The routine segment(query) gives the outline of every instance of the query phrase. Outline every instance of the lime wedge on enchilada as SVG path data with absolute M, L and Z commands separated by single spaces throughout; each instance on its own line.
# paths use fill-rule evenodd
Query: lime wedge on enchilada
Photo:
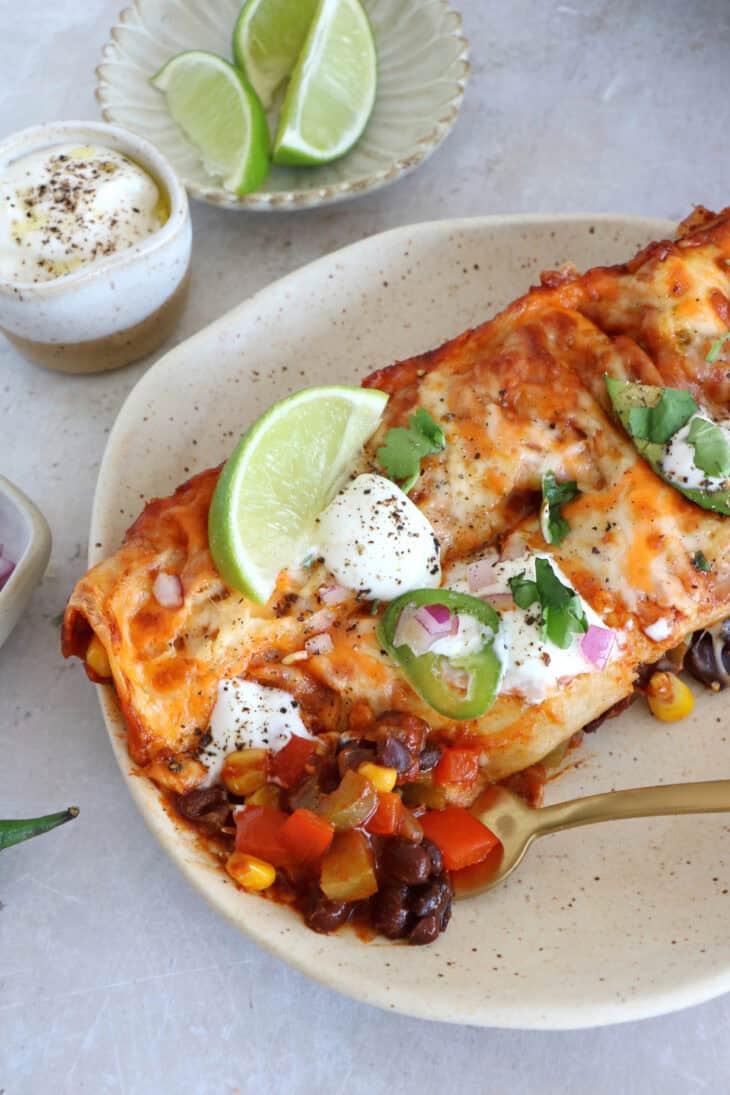
M 389 396 L 379 390 L 340 386 L 307 388 L 274 405 L 246 431 L 223 469 L 212 499 L 208 527 L 210 548 L 214 563 L 227 584 L 259 603 L 265 603 L 273 590 L 277 575 L 284 567 L 300 563 L 311 544 L 315 517 L 324 509 L 344 481 L 364 443 L 376 429 Z

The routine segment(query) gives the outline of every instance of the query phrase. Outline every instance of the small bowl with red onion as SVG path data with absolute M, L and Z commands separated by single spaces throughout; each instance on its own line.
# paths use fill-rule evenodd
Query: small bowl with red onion
M 0 647 L 8 636 L 18 621 L 34 588 L 43 576 L 49 558 L 51 546 L 51 534 L 46 520 L 30 499 L 4 476 L 0 475 Z

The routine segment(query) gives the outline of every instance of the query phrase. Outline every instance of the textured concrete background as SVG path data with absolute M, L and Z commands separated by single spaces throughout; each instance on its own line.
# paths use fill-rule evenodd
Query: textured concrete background
M 105 439 L 122 401 L 145 366 L 98 378 L 58 378 L 24 364 L 3 340 L 0 344 L 0 469 L 31 494 L 48 515 L 55 538 L 51 569 L 28 615 L 0 653 L 0 799 L 3 814 L 31 814 L 77 801 L 83 814 L 76 824 L 32 845 L 5 852 L 0 862 L 0 1089 L 6 1095 L 53 1093 L 215 1095 L 250 1091 L 299 1093 L 460 1092 L 673 1095 L 727 1090 L 730 1065 L 728 997 L 681 1014 L 622 1027 L 571 1034 L 487 1031 L 428 1024 L 378 1012 L 323 989 L 264 954 L 212 914 L 150 838 L 121 783 L 102 726 L 95 695 L 58 653 L 56 617 L 84 564 L 91 498 Z M 443 148 L 417 173 L 387 191 L 327 210 L 272 217 L 195 207 L 195 263 L 190 304 L 175 337 L 183 339 L 267 283 L 325 252 L 389 227 L 431 218 L 514 211 L 621 211 L 679 218 L 696 202 L 718 207 L 728 202 L 727 109 L 730 6 L 726 0 L 576 0 L 561 4 L 540 0 L 460 0 L 474 65 L 460 124 Z M 0 137 L 25 125 L 60 118 L 96 118 L 92 70 L 117 9 L 116 1 L 82 5 L 72 0 L 0 0 Z

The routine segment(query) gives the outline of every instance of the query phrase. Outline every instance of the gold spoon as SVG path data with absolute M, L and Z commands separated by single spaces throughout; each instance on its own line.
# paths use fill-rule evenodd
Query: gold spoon
M 493 888 L 505 880 L 519 865 L 532 842 L 537 838 L 574 827 L 607 821 L 645 817 L 730 811 L 730 780 L 710 781 L 658 786 L 616 791 L 575 799 L 541 808 L 530 808 L 521 797 L 498 785 L 487 789 L 471 807 L 471 812 L 500 839 L 501 845 L 496 847 L 484 862 L 454 874 L 455 895 L 460 898 L 471 897 Z

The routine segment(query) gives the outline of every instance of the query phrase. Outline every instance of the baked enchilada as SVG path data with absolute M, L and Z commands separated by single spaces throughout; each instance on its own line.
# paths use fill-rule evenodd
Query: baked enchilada
M 451 872 L 490 852 L 489 834 L 472 829 L 465 809 L 486 783 L 524 773 L 583 728 L 628 699 L 653 665 L 695 633 L 712 633 L 728 613 L 724 438 L 729 360 L 730 220 L 699 211 L 676 239 L 653 245 L 621 268 L 556 272 L 494 319 L 429 353 L 380 371 L 365 381 L 366 389 L 384 393 L 381 419 L 318 514 L 307 556 L 293 554 L 264 601 L 239 591 L 210 545 L 209 522 L 221 469 L 205 472 L 144 509 L 117 553 L 82 578 L 71 597 L 64 622 L 64 653 L 83 657 L 92 680 L 113 680 L 126 722 L 131 760 L 229 850 L 231 875 L 254 889 L 268 880 L 302 906 L 313 926 L 327 929 L 363 908 L 384 934 L 428 942 L 448 919 Z M 722 648 L 711 680 L 725 684 Z

